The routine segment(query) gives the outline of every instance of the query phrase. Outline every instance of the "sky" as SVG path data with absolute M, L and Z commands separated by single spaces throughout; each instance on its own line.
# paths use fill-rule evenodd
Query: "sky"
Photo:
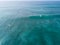
M 60 0 L 0 0 L 1 1 L 60 1 Z

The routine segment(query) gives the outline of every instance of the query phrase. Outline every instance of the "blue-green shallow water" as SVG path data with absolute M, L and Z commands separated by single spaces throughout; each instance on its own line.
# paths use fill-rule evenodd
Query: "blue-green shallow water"
M 0 19 L 0 45 L 60 45 L 60 5 L 59 7 L 60 3 L 58 2 L 46 2 L 48 3 L 44 2 L 46 3 L 41 2 L 43 3 L 39 2 L 31 2 L 27 4 L 29 5 L 27 6 L 23 6 L 25 5 L 21 6 L 24 8 L 20 8 L 22 7 L 18 5 L 19 8 L 11 7 L 7 8 L 7 7 L 2 10 L 2 14 L 1 13 L 0 11 L 1 16 L 2 15 L 3 15 Z M 21 11 L 20 13 L 18 12 Z M 16 13 L 17 12 L 19 13 Z M 21 16 L 22 15 L 24 16 Z
M 4 23 L 2 22 L 4 24 L 0 25 L 0 40 L 1 42 L 0 43 L 1 43 L 1 45 L 60 45 L 60 15 L 53 15 L 53 16 L 42 16 L 41 18 L 40 16 L 30 16 L 30 17 L 24 17 L 24 18 L 10 18 L 6 20 Z M 44 17 L 44 18 L 43 17 Z M 49 17 L 49 18 L 48 18 Z M 5 19 L 4 20 L 5 20 Z

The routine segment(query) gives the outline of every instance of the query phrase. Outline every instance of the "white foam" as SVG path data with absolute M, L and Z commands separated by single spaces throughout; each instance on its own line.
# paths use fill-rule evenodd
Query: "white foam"
M 42 17 L 42 15 L 39 16 Z

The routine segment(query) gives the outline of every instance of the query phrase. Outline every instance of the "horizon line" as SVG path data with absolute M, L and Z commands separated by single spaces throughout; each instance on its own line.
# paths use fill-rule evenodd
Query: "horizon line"
M 0 1 L 21 1 L 21 0 L 0 0 Z M 37 0 L 37 1 L 43 1 L 43 0 Z M 55 0 L 55 1 L 60 1 L 60 0 Z M 49 0 L 49 1 L 53 1 L 53 0 Z M 25 1 L 28 1 L 28 0 L 25 0 Z M 32 1 L 32 0 L 29 1 Z M 47 0 L 44 0 L 47 1 Z M 24 1 L 24 0 L 23 1 Z M 36 1 L 36 0 L 35 0 Z

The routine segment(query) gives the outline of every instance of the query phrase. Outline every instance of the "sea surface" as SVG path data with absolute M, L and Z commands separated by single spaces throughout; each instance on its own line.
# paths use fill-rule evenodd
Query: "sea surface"
M 0 2 L 0 16 L 1 14 L 0 18 L 2 16 L 6 17 L 4 16 L 8 15 L 14 15 L 15 17 L 19 16 L 17 17 L 26 16 L 32 16 L 30 15 L 34 16 L 37 15 L 35 16 L 44 15 L 60 15 L 60 1 L 4 1 L 6 2 L 1 3 L 3 2 Z
M 3 2 L 4 1 L 0 2 L 0 45 L 60 45 L 60 1 L 5 1 Z

